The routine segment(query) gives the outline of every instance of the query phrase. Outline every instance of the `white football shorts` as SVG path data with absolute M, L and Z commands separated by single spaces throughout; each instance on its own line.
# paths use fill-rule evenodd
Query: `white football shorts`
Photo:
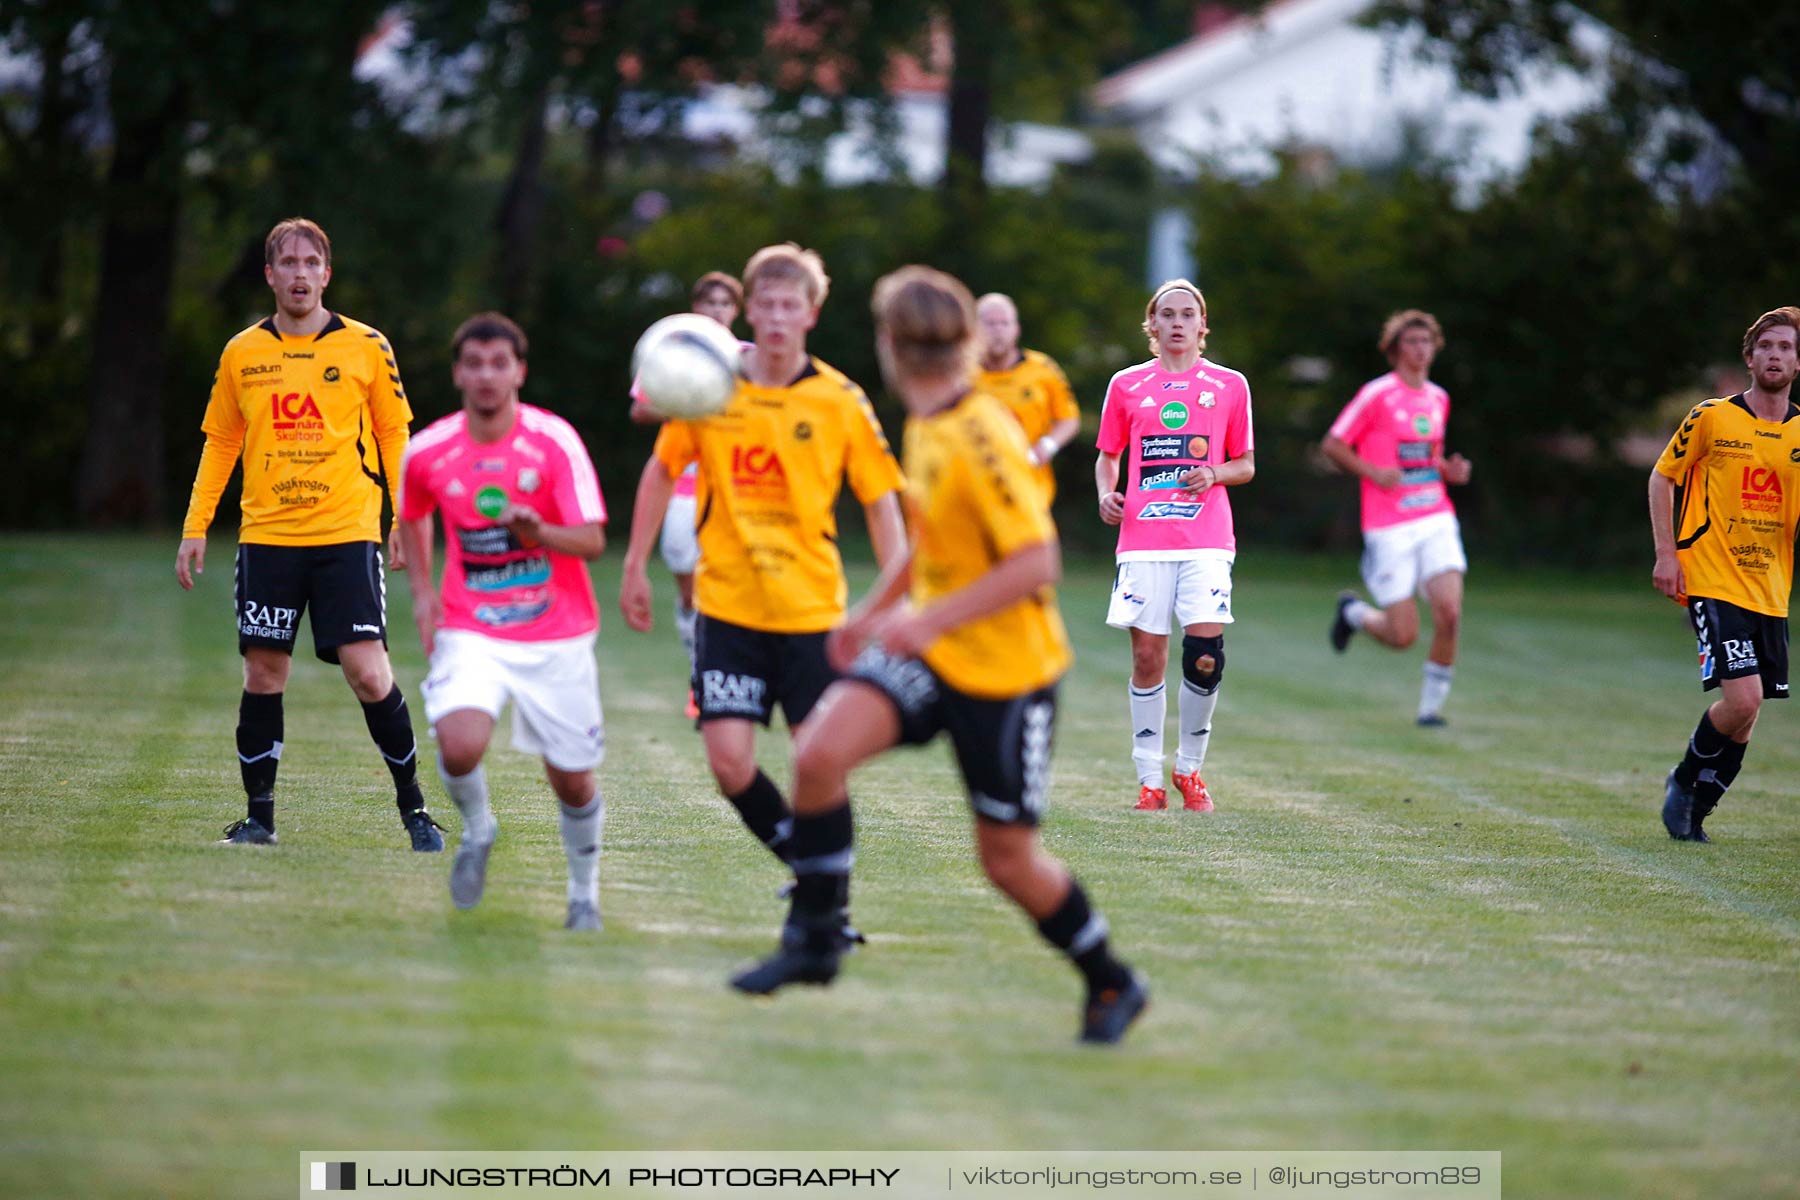
M 660 555 L 672 574 L 690 575 L 696 571 L 699 553 L 695 526 L 696 514 L 696 499 L 692 494 L 684 496 L 673 496 L 668 503 L 660 534 Z
M 1374 604 L 1383 608 L 1412 597 L 1428 579 L 1448 571 L 1467 573 L 1467 563 L 1460 536 L 1460 524 L 1453 513 L 1444 512 L 1366 532 L 1361 572 Z
M 1169 635 L 1171 611 L 1179 628 L 1205 623 L 1230 624 L 1234 620 L 1231 609 L 1232 561 L 1221 557 L 1193 560 L 1129 560 L 1119 563 L 1105 623 L 1116 628 L 1136 628 L 1155 635 Z
M 604 759 L 604 730 L 592 633 L 573 639 L 537 642 L 507 641 L 469 630 L 447 629 L 438 631 L 423 690 L 426 718 L 433 726 L 450 711 L 475 708 L 498 720 L 509 699 L 513 705 L 512 745 L 515 750 L 536 755 L 560 770 L 571 772 L 595 769 Z

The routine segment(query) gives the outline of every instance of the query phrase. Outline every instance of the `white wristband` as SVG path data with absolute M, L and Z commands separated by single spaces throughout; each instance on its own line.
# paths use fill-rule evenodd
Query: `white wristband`
M 1038 464 L 1042 465 L 1049 462 L 1058 449 L 1057 443 L 1048 434 L 1037 440 L 1033 445 L 1033 450 Z

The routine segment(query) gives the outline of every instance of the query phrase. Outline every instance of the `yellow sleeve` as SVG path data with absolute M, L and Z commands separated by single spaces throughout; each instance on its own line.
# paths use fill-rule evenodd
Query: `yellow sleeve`
M 1014 421 L 978 414 L 971 419 L 969 431 L 970 453 L 964 457 L 970 502 L 989 543 L 1002 560 L 1027 547 L 1056 540 L 1057 533 L 1036 467 L 1031 466 L 1022 430 Z
M 848 448 L 847 474 L 852 488 L 860 503 L 866 506 L 874 503 L 887 493 L 901 490 L 904 486 L 904 477 L 873 409 L 865 394 L 856 388 L 853 397 L 858 410 L 850 416 L 851 426 Z
M 204 537 L 215 515 L 218 503 L 240 456 L 245 437 L 246 423 L 236 396 L 235 385 L 226 354 L 222 355 L 201 427 L 206 438 L 182 527 L 182 538 Z
M 368 401 L 374 434 L 394 513 L 399 513 L 404 458 L 409 439 L 409 428 L 413 415 L 406 397 L 392 348 L 383 334 L 374 340 L 379 360 L 375 362 Z
M 1079 410 L 1071 387 L 1065 374 L 1057 363 L 1046 356 L 1043 360 L 1045 366 L 1046 388 L 1049 397 L 1048 408 L 1052 423 L 1079 418 Z
M 1704 457 L 1710 445 L 1710 422 L 1707 418 L 1707 410 L 1712 406 L 1710 401 L 1696 407 L 1685 417 L 1655 465 L 1656 471 L 1678 482 L 1685 477 L 1688 471 Z
M 699 451 L 692 427 L 687 421 L 669 420 L 661 425 L 653 447 L 653 457 L 662 462 L 671 479 L 678 477 L 691 464 L 699 460 Z

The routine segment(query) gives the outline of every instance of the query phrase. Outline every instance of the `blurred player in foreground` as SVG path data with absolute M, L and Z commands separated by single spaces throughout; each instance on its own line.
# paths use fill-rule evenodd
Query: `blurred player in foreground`
M 998 399 L 970 388 L 974 304 L 960 281 L 917 265 L 882 278 L 873 296 L 882 373 L 909 410 L 904 450 L 914 551 L 891 564 L 829 643 L 834 664 L 849 667 L 848 677 L 832 686 L 799 742 L 794 783 L 793 861 L 797 879 L 779 951 L 732 981 L 742 991 L 763 995 L 791 983 L 828 984 L 838 972 L 855 842 L 845 781 L 856 766 L 900 744 L 922 745 L 945 733 L 952 743 L 973 810 L 976 847 L 988 878 L 1031 917 L 1044 938 L 1069 958 L 1088 984 L 1080 1037 L 1090 1042 L 1117 1042 L 1148 1002 L 1145 982 L 1109 952 L 1106 923 L 1066 868 L 1043 848 L 1037 826 L 1048 797 L 1057 682 L 1073 659 L 1052 590 L 1060 575 L 1059 541 L 1023 435 Z

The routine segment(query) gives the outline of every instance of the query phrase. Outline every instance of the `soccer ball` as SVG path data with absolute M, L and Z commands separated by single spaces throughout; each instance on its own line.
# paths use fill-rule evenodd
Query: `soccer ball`
M 687 312 L 663 318 L 648 328 L 638 341 L 632 358 L 636 390 L 651 410 L 669 419 L 694 419 L 714 415 L 725 408 L 735 391 L 740 362 L 740 344 L 732 333 L 709 317 Z

